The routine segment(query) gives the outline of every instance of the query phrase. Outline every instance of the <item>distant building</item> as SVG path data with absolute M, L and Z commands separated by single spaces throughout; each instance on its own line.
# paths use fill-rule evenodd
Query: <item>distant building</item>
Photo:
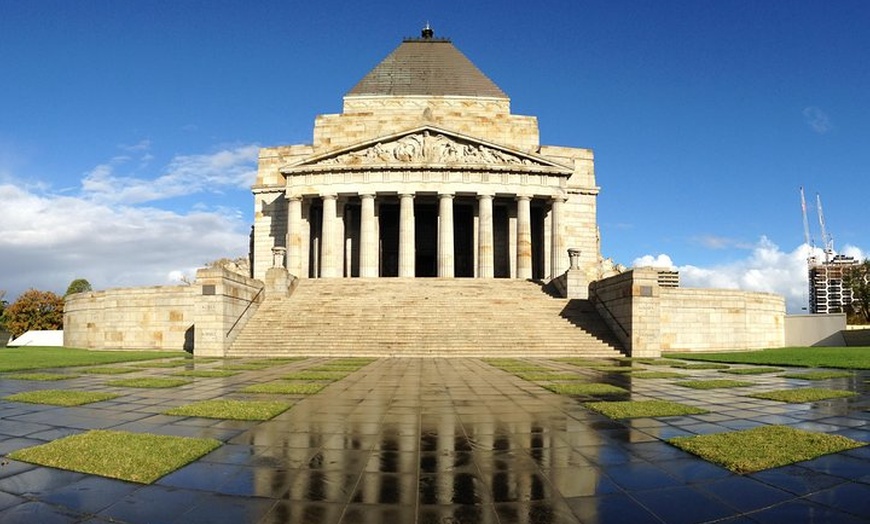
M 816 314 L 841 313 L 846 311 L 853 301 L 853 292 L 848 286 L 844 285 L 843 278 L 847 271 L 859 263 L 855 258 L 842 255 L 837 255 L 828 261 L 819 263 L 810 260 L 809 269 L 809 313 Z

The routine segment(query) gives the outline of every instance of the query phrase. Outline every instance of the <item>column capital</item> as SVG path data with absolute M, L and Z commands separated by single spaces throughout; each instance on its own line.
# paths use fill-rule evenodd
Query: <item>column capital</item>
M 485 199 L 493 199 L 494 195 L 490 193 L 482 193 L 478 192 L 476 196 L 478 200 Z
M 450 192 L 439 192 L 438 195 L 439 199 L 442 198 L 454 198 L 455 194 L 456 193 Z
M 326 194 L 321 194 L 320 197 L 324 200 L 334 200 L 338 199 L 336 194 L 328 193 L 324 193 Z
M 359 193 L 358 194 L 359 198 L 364 199 L 375 198 L 376 196 L 374 192 L 368 193 L 370 192 L 361 192 Z
M 527 201 L 532 199 L 533 198 L 529 195 L 525 194 L 518 194 L 515 196 L 515 200 L 520 201 Z
M 301 195 L 285 195 L 286 200 L 291 201 L 301 201 L 303 200 L 303 196 Z

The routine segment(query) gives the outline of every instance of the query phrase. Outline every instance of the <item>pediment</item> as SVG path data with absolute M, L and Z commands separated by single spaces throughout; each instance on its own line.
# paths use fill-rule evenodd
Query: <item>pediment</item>
M 424 126 L 401 133 L 363 142 L 344 148 L 305 159 L 280 169 L 284 173 L 312 170 L 332 169 L 414 167 L 425 168 L 502 169 L 506 168 L 548 171 L 570 175 L 572 169 L 539 156 L 511 149 L 431 126 Z

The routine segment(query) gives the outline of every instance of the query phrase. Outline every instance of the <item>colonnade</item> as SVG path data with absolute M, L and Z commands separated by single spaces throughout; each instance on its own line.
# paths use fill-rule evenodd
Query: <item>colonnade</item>
M 305 257 L 309 257 L 312 239 L 320 238 L 313 256 L 317 259 L 310 265 L 315 267 L 308 276 L 327 278 L 347 276 L 346 247 L 343 241 L 347 225 L 339 212 L 339 195 L 326 193 L 304 198 L 308 210 L 319 201 L 323 207 L 319 233 L 314 229 L 318 225 L 303 215 L 303 196 L 288 196 L 286 267 L 291 274 L 299 275 L 303 274 Z M 359 277 L 381 277 L 378 204 L 380 199 L 389 198 L 393 205 L 398 195 L 398 277 L 419 277 L 416 265 L 417 227 L 415 215 L 415 205 L 419 195 L 410 192 L 388 195 L 361 193 L 351 196 L 341 195 L 342 203 L 359 200 L 359 224 L 351 224 L 358 242 Z M 533 279 L 532 196 L 517 195 L 512 197 L 515 204 L 515 226 L 511 226 L 512 276 L 518 279 Z M 475 247 L 475 275 L 479 278 L 493 278 L 495 274 L 494 211 L 494 194 L 476 194 Z M 437 277 L 454 278 L 456 269 L 454 207 L 455 193 L 438 193 L 437 198 Z M 549 205 L 549 267 L 545 268 L 554 276 L 564 271 L 561 253 L 564 253 L 562 211 L 564 199 L 558 196 L 539 203 Z M 432 195 L 426 195 L 429 202 Z

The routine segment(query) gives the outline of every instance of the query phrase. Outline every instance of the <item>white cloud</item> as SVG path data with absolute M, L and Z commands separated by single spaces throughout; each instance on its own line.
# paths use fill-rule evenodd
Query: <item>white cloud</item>
M 82 182 L 82 189 L 87 196 L 97 202 L 113 203 L 134 205 L 203 192 L 220 193 L 227 189 L 248 189 L 256 178 L 257 144 L 241 145 L 207 154 L 177 156 L 170 161 L 163 174 L 153 179 L 130 175 L 120 175 L 115 172 L 128 161 L 129 157 L 115 157 L 108 163 L 99 165 L 86 175 Z M 140 160 L 144 166 L 152 159 L 152 155 L 144 155 Z
M 745 258 L 730 263 L 705 267 L 672 264 L 669 256 L 665 254 L 643 256 L 634 261 L 633 266 L 654 266 L 675 267 L 680 273 L 681 285 L 687 287 L 738 289 L 775 293 L 785 296 L 789 313 L 800 313 L 808 303 L 807 258 L 810 253 L 810 247 L 804 244 L 789 252 L 783 251 L 766 237 L 762 237 Z M 864 251 L 854 246 L 846 246 L 839 252 L 863 260 L 866 256 Z M 819 258 L 823 257 L 822 249 L 816 248 L 815 253 Z
M 7 291 L 7 300 L 12 300 L 30 287 L 62 293 L 74 278 L 87 278 L 95 288 L 174 284 L 182 277 L 192 278 L 196 269 L 212 259 L 247 255 L 250 218 L 238 208 L 208 202 L 180 212 L 140 204 L 173 196 L 232 191 L 237 199 L 247 192 L 256 170 L 256 146 L 239 146 L 212 154 L 176 156 L 157 180 L 115 175 L 115 171 L 129 160 L 125 157 L 116 157 L 92 170 L 82 183 L 82 189 L 78 194 L 50 192 L 45 183 L 21 182 L 9 177 L 0 183 L 0 201 L 5 212 L 0 227 L 0 288 Z
M 809 106 L 802 111 L 805 121 L 813 131 L 820 134 L 824 134 L 831 130 L 833 126 L 827 113 L 815 106 Z

